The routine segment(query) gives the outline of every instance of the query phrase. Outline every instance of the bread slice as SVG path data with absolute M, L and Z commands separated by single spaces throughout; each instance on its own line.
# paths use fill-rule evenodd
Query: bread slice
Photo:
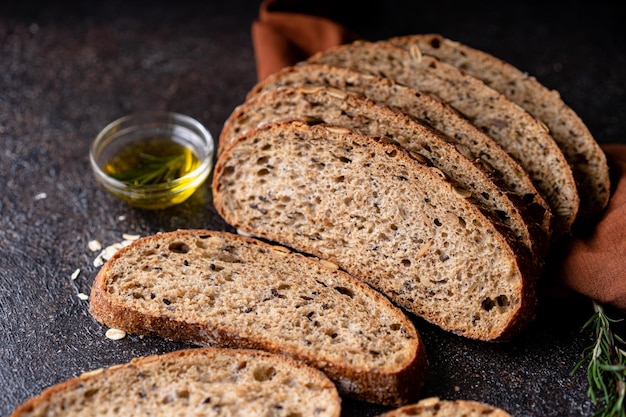
M 446 103 L 434 96 L 397 83 L 390 79 L 353 70 L 349 68 L 320 64 L 306 63 L 308 64 L 286 67 L 268 77 L 254 86 L 247 95 L 246 101 L 260 93 L 282 87 L 307 85 L 314 86 L 329 86 L 345 91 L 362 95 L 376 103 L 394 108 L 444 133 L 458 148 L 483 165 L 493 176 L 498 178 L 507 192 L 519 195 L 526 204 L 531 207 L 530 211 L 539 212 L 538 216 L 543 216 L 542 227 L 548 231 L 551 215 L 549 207 L 537 190 L 525 169 L 507 153 L 495 141 Z
M 307 62 L 321 63 L 352 68 L 363 72 L 386 76 L 397 82 L 427 93 L 436 95 L 456 109 L 495 140 L 507 152 L 519 162 L 529 174 L 535 185 L 553 210 L 553 238 L 558 237 L 569 230 L 575 219 L 579 208 L 579 197 L 572 170 L 560 149 L 544 125 L 520 107 L 476 78 L 470 76 L 453 66 L 440 61 L 433 57 L 421 54 L 418 47 L 408 51 L 385 41 L 371 42 L 360 41 L 333 48 L 312 56 Z
M 252 97 L 234 111 L 225 123 L 220 136 L 220 145 L 226 147 L 239 136 L 261 124 L 288 118 L 315 119 L 334 125 L 355 129 L 369 135 L 387 138 L 414 152 L 439 169 L 459 188 L 471 194 L 500 221 L 513 232 L 515 238 L 521 240 L 536 260 L 543 260 L 548 240 L 549 230 L 541 229 L 540 225 L 544 218 L 531 218 L 529 213 L 524 211 L 520 198 L 515 199 L 500 188 L 496 178 L 491 178 L 484 165 L 474 161 L 456 147 L 453 140 L 400 112 L 347 92 L 324 86 L 298 86 L 278 88 Z
M 468 74 L 478 78 L 516 103 L 547 125 L 553 137 L 573 168 L 574 176 L 578 184 L 581 203 L 578 218 L 583 221 L 596 216 L 605 208 L 608 203 L 610 188 L 609 170 L 605 154 L 585 124 L 572 108 L 565 103 L 557 91 L 548 89 L 534 77 L 527 74 L 510 64 L 492 55 L 436 34 L 419 34 L 390 38 L 390 42 L 408 49 L 416 46 L 423 54 L 433 56 L 442 61 L 458 67 Z
M 253 239 L 229 233 L 201 230 L 180 230 L 143 238 L 117 252 L 100 270 L 93 285 L 90 300 L 90 312 L 100 323 L 136 334 L 151 335 L 201 345 L 237 348 L 252 348 L 285 354 L 321 369 L 336 383 L 341 394 L 380 404 L 402 404 L 414 400 L 424 382 L 426 363 L 424 347 L 413 324 L 404 313 L 376 291 L 331 264 Z
M 481 402 L 469 400 L 441 400 L 435 396 L 421 400 L 416 404 L 408 405 L 381 414 L 377 417 L 408 417 L 412 416 L 421 417 L 511 417 L 511 415 L 503 410 Z
M 212 185 L 214 204 L 218 212 L 229 224 L 248 233 L 274 241 L 330 261 L 384 293 L 401 307 L 447 330 L 470 338 L 484 340 L 501 340 L 512 337 L 528 323 L 534 313 L 536 271 L 530 270 L 532 263 L 521 255 L 465 192 L 458 192 L 437 168 L 427 166 L 402 147 L 349 129 L 294 121 L 267 125 L 241 136 L 220 155 L 216 164 Z
M 38 396 L 26 401 L 12 413 L 11 417 L 81 417 L 110 415 L 129 416 L 148 416 L 160 417 L 201 415 L 290 416 L 317 416 L 340 417 L 341 400 L 333 383 L 321 372 L 302 363 L 283 356 L 260 351 L 227 349 L 199 348 L 180 350 L 165 354 L 137 358 L 128 363 L 88 372 L 48 388 Z

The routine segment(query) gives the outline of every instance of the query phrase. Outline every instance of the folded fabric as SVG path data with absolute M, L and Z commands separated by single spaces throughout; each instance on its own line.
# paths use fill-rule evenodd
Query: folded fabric
M 603 216 L 594 224 L 586 225 L 585 229 L 576 230 L 573 235 L 560 241 L 549 259 L 546 269 L 552 277 L 558 279 L 558 284 L 585 296 L 616 308 L 626 313 L 626 276 L 624 255 L 626 255 L 626 145 L 615 144 L 602 146 L 609 160 L 614 188 L 610 202 Z M 259 19 L 252 24 L 252 36 L 259 81 L 282 68 L 307 58 L 319 51 L 358 39 L 358 36 L 338 22 L 332 20 L 328 9 L 310 7 L 316 2 L 279 0 L 264 0 L 260 8 Z
M 257 78 L 261 80 L 282 68 L 302 60 L 319 51 L 358 39 L 357 35 L 343 25 L 335 22 L 326 16 L 330 14 L 328 8 L 323 7 L 324 2 L 293 2 L 277 0 L 264 0 L 260 7 L 259 18 L 252 25 L 252 37 L 257 67 Z M 304 13 L 290 10 L 301 10 L 305 8 Z

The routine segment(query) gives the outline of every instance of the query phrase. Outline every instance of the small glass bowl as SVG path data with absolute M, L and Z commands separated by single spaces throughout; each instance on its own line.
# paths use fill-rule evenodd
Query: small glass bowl
M 104 189 L 135 207 L 146 209 L 161 209 L 181 203 L 191 196 L 206 180 L 212 168 L 214 151 L 214 141 L 208 130 L 196 120 L 188 116 L 170 112 L 158 111 L 132 114 L 113 121 L 98 134 L 90 148 L 90 163 L 97 181 Z M 121 181 L 106 173 L 105 168 L 121 151 L 129 147 L 154 138 L 170 141 L 189 149 L 198 160 L 199 165 L 182 176 L 166 181 L 152 184 L 134 185 Z

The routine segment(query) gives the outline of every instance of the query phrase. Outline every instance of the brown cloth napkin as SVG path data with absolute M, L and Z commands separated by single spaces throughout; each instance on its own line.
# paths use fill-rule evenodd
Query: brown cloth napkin
M 333 8 L 320 1 L 308 1 L 264 0 L 260 6 L 259 17 L 252 25 L 252 37 L 257 67 L 257 76 L 259 81 L 282 68 L 307 58 L 317 52 L 322 51 L 331 47 L 356 40 L 358 36 L 343 25 L 331 20 Z
M 614 188 L 610 202 L 605 212 L 596 224 L 587 225 L 585 232 L 580 230 L 559 242 L 554 252 L 550 254 L 546 270 L 557 283 L 577 293 L 626 312 L 626 145 L 615 144 L 603 146 L 609 160 Z M 300 0 L 265 0 L 261 4 L 259 18 L 252 26 L 252 35 L 259 81 L 282 68 L 304 59 L 319 51 L 358 39 L 353 32 L 333 20 L 328 8 L 313 6 L 325 3 Z

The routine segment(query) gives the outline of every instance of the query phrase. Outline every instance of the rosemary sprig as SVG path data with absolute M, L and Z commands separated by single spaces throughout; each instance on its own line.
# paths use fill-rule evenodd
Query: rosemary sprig
M 626 344 L 622 338 L 613 332 L 611 325 L 619 321 L 608 317 L 602 305 L 593 300 L 594 313 L 590 319 L 584 324 L 583 329 L 592 328 L 595 336 L 595 342 L 583 350 L 583 357 L 573 369 L 572 374 L 576 373 L 587 362 L 587 373 L 588 387 L 587 394 L 594 404 L 602 403 L 602 407 L 592 415 L 596 417 L 626 417 L 626 405 L 625 401 L 626 395 Z
M 133 186 L 139 186 L 164 183 L 173 180 L 177 178 L 188 169 L 189 158 L 184 153 L 179 155 L 171 156 L 156 156 L 146 153 L 142 153 L 138 156 L 139 161 L 136 168 L 121 172 L 108 174 L 112 177 Z

